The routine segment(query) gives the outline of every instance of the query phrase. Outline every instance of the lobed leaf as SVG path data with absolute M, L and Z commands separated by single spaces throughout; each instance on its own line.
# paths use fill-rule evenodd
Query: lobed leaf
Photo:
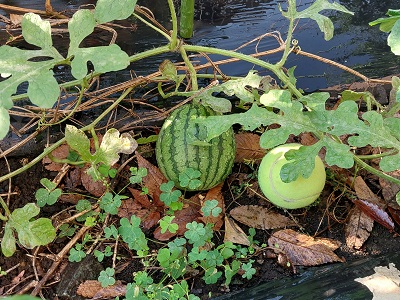
M 68 29 L 70 33 L 70 44 L 68 52 L 68 56 L 71 56 L 85 38 L 93 32 L 96 25 L 96 21 L 94 15 L 92 11 L 86 9 L 82 9 L 75 12 L 68 24 Z
M 27 42 L 40 48 L 44 49 L 52 47 L 51 27 L 49 22 L 41 19 L 39 15 L 32 13 L 26 13 L 22 19 L 21 24 L 22 30 L 22 34 L 26 42 Z
M 312 19 L 317 22 L 320 29 L 324 34 L 325 40 L 330 40 L 333 36 L 334 31 L 334 27 L 332 21 L 327 17 L 319 13 L 323 10 L 334 10 L 339 11 L 353 15 L 354 13 L 350 11 L 342 5 L 336 2 L 331 3 L 327 0 L 317 0 L 307 8 L 300 12 L 296 11 L 293 15 L 289 12 L 282 12 L 285 17 L 290 18 L 299 19 L 304 18 L 308 18 Z
M 74 56 L 74 57 L 71 63 L 71 72 L 73 76 L 77 79 L 82 79 L 88 74 L 87 63 L 92 62 L 95 72 L 103 73 L 125 69 L 130 63 L 128 54 L 122 50 L 117 44 L 113 44 L 108 46 L 101 46 L 85 48 L 81 48 L 71 49 L 69 54 Z
M 203 103 L 207 104 L 211 107 L 216 111 L 222 113 L 231 111 L 231 105 L 230 101 L 222 97 L 217 97 L 213 94 L 222 92 L 228 96 L 232 96 L 234 95 L 240 99 L 239 107 L 243 106 L 246 103 L 254 103 L 254 94 L 248 87 L 258 88 L 263 78 L 258 75 L 254 70 L 248 72 L 246 77 L 241 79 L 235 80 L 230 80 L 209 89 L 200 94 L 197 98 Z
M 110 128 L 104 135 L 100 147 L 94 155 L 96 159 L 96 162 L 101 162 L 109 166 L 111 166 L 116 163 L 119 159 L 119 153 L 130 154 L 136 149 L 138 145 L 136 141 L 132 137 L 129 133 L 123 133 L 120 137 L 120 134 L 118 130 L 114 128 Z
M 65 132 L 65 138 L 67 142 L 71 149 L 72 149 L 79 153 L 79 154 L 83 160 L 89 162 L 93 160 L 92 156 L 90 152 L 90 141 L 89 139 L 83 131 L 79 129 L 72 125 L 66 125 Z
M 134 11 L 137 0 L 121 0 L 117 1 L 109 0 L 98 0 L 96 4 L 95 13 L 94 13 L 96 20 L 100 23 L 104 23 L 109 22 L 115 20 L 120 20 L 128 18 Z

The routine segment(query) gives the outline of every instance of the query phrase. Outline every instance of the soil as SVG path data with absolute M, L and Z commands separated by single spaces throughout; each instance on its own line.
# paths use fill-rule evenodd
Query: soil
M 309 208 L 290 211 L 290 215 L 295 218 L 300 225 L 302 232 L 314 236 L 330 238 L 341 242 L 341 246 L 335 252 L 339 257 L 344 258 L 348 263 L 361 258 L 378 255 L 385 255 L 398 251 L 399 242 L 396 234 L 380 225 L 375 225 L 368 240 L 360 250 L 351 249 L 346 246 L 344 228 L 348 214 L 353 205 L 347 197 L 333 197 L 335 200 L 326 201 L 339 193 L 333 191 L 333 184 L 328 182 L 319 203 Z M 0 268 L 9 272 L 6 276 L 0 277 L 0 295 L 13 294 L 21 292 L 28 293 L 32 290 L 32 283 L 41 278 L 50 267 L 53 262 L 53 258 L 70 239 L 57 239 L 57 240 L 46 247 L 30 250 L 19 247 L 16 253 L 12 257 L 6 258 L 0 255 Z M 255 267 L 257 272 L 251 280 L 243 280 L 240 276 L 236 276 L 230 286 L 230 290 L 223 289 L 219 284 L 211 285 L 205 285 L 199 276 L 193 276 L 189 281 L 191 285 L 191 291 L 203 299 L 207 299 L 230 292 L 244 289 L 277 279 L 296 275 L 293 269 L 281 266 L 275 257 L 269 258 L 268 252 L 262 251 L 255 256 Z M 24 173 L 13 178 L 11 185 L 10 209 L 12 210 L 30 202 L 35 202 L 34 195 L 37 189 L 41 187 L 39 182 L 42 177 L 53 178 L 57 173 L 48 171 L 39 163 Z M 59 283 L 65 284 L 64 267 L 68 264 L 65 256 L 62 263 L 55 274 L 47 283 L 42 290 L 42 294 L 45 299 L 59 299 L 56 293 L 60 290 Z M 245 192 L 242 197 L 233 201 L 231 192 L 225 184 L 224 189 L 225 200 L 228 210 L 239 205 L 253 204 L 258 205 L 269 205 L 258 196 L 249 197 Z M 120 272 L 115 276 L 124 283 L 131 281 L 132 272 L 140 270 L 140 264 L 137 259 L 125 257 L 126 265 L 120 268 Z M 41 216 L 49 217 L 54 216 L 62 210 L 72 210 L 73 206 L 68 203 L 60 203 L 56 205 L 43 207 Z M 7 160 L 12 170 L 20 167 L 30 157 L 18 157 Z M 262 243 L 266 243 L 273 230 L 258 230 L 255 239 Z M 364 178 L 372 189 L 379 187 L 377 179 L 372 176 L 365 174 Z M 236 166 L 234 171 L 229 181 L 245 170 L 246 166 Z M 0 194 L 8 194 L 9 182 L 2 182 L 0 189 Z M 0 164 L 1 175 L 8 173 L 4 158 Z M 102 263 L 104 268 L 109 267 L 111 260 L 106 260 Z M 296 268 L 297 275 L 307 268 Z M 74 295 L 63 299 L 80 299 Z M 276 208 L 276 211 L 289 215 L 289 213 Z M 33 266 L 33 257 L 37 257 Z M 37 273 L 37 278 L 34 272 L 35 268 Z M 223 229 L 220 237 L 222 240 Z M 243 229 L 247 232 L 245 225 Z

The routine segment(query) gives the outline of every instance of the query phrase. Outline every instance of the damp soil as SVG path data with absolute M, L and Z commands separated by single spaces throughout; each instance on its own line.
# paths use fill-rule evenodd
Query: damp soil
M 381 225 L 375 224 L 372 233 L 362 248 L 357 250 L 346 247 L 344 228 L 347 216 L 353 205 L 347 197 L 338 197 L 332 201 L 333 186 L 328 182 L 321 197 L 321 201 L 309 208 L 290 211 L 291 216 L 296 219 L 302 232 L 314 236 L 330 238 L 342 242 L 341 246 L 334 252 L 340 257 L 345 259 L 346 263 L 356 261 L 367 257 L 386 256 L 398 251 L 399 239 L 395 233 L 391 233 Z M 54 257 L 65 245 L 70 240 L 65 238 L 56 240 L 48 246 L 30 250 L 18 247 L 17 251 L 12 257 L 6 258 L 0 255 L 0 264 L 1 270 L 9 270 L 8 275 L 0 277 L 0 294 L 30 293 L 31 289 L 25 287 L 30 285 L 45 274 L 53 262 Z M 308 269 L 299 267 L 295 270 L 280 265 L 276 257 L 272 257 L 266 252 L 259 252 L 253 257 L 255 261 L 254 266 L 257 272 L 251 280 L 244 280 L 239 275 L 235 276 L 229 290 L 222 288 L 220 283 L 209 285 L 205 285 L 200 275 L 190 277 L 188 281 L 192 292 L 202 299 L 208 299 L 240 290 L 252 288 L 263 283 L 284 278 L 293 278 Z M 11 210 L 21 207 L 30 202 L 35 202 L 34 194 L 40 186 L 40 179 L 44 177 L 53 178 L 57 173 L 47 171 L 40 162 L 24 173 L 13 178 L 11 184 L 11 191 L 9 191 L 9 182 L 2 182 L 0 188 L 0 193 L 4 195 L 11 192 L 9 205 Z M 63 289 L 65 284 L 70 281 L 71 273 L 67 273 L 68 260 L 66 256 L 55 274 L 47 283 L 42 290 L 42 294 L 45 299 L 80 299 L 70 291 L 70 297 L 59 297 L 59 291 Z M 258 196 L 249 197 L 245 192 L 242 197 L 232 199 L 232 185 L 227 185 L 223 187 L 227 211 L 239 205 L 270 205 Z M 124 260 L 125 265 L 119 268 L 116 278 L 124 283 L 129 283 L 132 279 L 132 273 L 141 269 L 141 265 L 137 258 L 129 257 L 128 252 L 124 252 L 122 247 L 122 255 L 126 255 Z M 41 211 L 41 216 L 51 217 L 68 208 L 73 209 L 72 205 L 68 203 L 59 203 L 56 205 L 44 207 Z M 14 170 L 33 157 L 16 157 L 8 160 L 9 168 Z M 266 243 L 273 230 L 258 230 L 255 239 L 262 243 Z M 379 195 L 377 179 L 370 175 L 365 174 L 364 180 Z M 239 170 L 243 173 L 243 166 L 235 166 L 235 170 L 228 181 L 234 182 Z M 3 159 L 0 163 L 1 176 L 7 173 L 8 167 Z M 106 259 L 100 268 L 110 267 L 111 261 Z M 85 266 L 84 274 L 88 273 L 87 269 L 94 269 L 94 263 Z M 155 242 L 149 246 L 156 250 L 158 246 Z M 223 230 L 216 237 L 222 240 Z M 79 263 L 73 266 L 73 274 L 78 267 Z M 276 209 L 280 213 L 289 214 L 281 210 Z M 332 287 L 336 282 L 332 277 Z M 242 227 L 247 232 L 248 228 Z

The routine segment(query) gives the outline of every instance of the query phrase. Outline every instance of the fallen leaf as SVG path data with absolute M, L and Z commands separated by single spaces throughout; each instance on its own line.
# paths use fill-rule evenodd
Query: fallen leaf
M 235 162 L 242 162 L 256 160 L 261 159 L 266 155 L 266 150 L 260 147 L 260 136 L 256 134 L 250 133 L 239 133 L 235 135 L 236 143 L 236 153 Z
M 360 249 L 368 238 L 369 237 L 373 227 L 374 221 L 366 214 L 359 208 L 356 205 L 349 215 L 349 220 L 345 227 L 345 233 L 346 245 L 350 248 Z
M 369 202 L 374 203 L 380 206 L 384 207 L 385 205 L 381 198 L 374 194 L 365 182 L 361 176 L 357 176 L 354 181 L 354 189 L 358 198 L 363 200 L 367 200 Z
M 201 206 L 200 201 L 199 194 L 197 194 L 186 201 L 182 210 L 179 210 L 174 213 L 175 218 L 173 219 L 172 223 L 178 224 L 179 227 L 176 233 L 171 233 L 167 230 L 165 233 L 161 233 L 161 226 L 157 227 L 153 234 L 155 238 L 161 241 L 165 241 L 177 235 L 182 235 L 187 231 L 186 224 L 196 221 L 201 216 L 199 212 Z
M 159 206 L 163 206 L 163 202 L 160 199 L 161 190 L 160 189 L 160 185 L 168 181 L 164 176 L 159 169 L 152 164 L 141 156 L 137 151 L 136 154 L 139 169 L 140 168 L 147 168 L 148 175 L 143 178 L 143 185 L 147 187 L 149 191 L 149 195 L 151 196 L 153 200 L 155 205 Z
M 388 206 L 388 210 L 391 216 L 395 222 L 399 225 L 400 225 L 400 210 L 398 205 L 394 205 L 392 206 Z
M 159 221 L 161 217 L 161 213 L 155 209 L 157 208 L 155 206 L 153 210 L 151 207 L 143 207 L 142 203 L 141 203 L 135 199 L 128 198 L 128 199 L 123 200 L 121 205 L 118 209 L 118 216 L 122 218 L 124 217 L 128 219 L 133 215 L 139 218 L 144 229 L 150 229 L 156 225 Z
M 23 18 L 23 15 L 13 14 L 11 13 L 9 17 L 12 24 L 13 25 L 15 26 L 20 25 Z
M 380 224 L 386 228 L 391 232 L 394 230 L 394 223 L 393 221 L 386 211 L 385 211 L 378 205 L 370 202 L 366 200 L 356 199 L 352 201 L 366 214 L 372 219 Z
M 97 299 L 106 299 L 118 297 L 126 295 L 126 285 L 121 284 L 121 281 L 117 281 L 114 285 L 103 288 L 100 282 L 96 280 L 86 280 L 78 286 L 76 293 L 78 295 L 86 298 Z
M 152 204 L 149 200 L 148 196 L 140 191 L 139 190 L 128 187 L 128 189 L 134 198 L 142 207 L 146 208 L 150 208 L 152 205 Z
M 52 156 L 58 159 L 65 159 L 68 157 L 70 149 L 68 145 L 66 144 L 62 144 L 51 152 Z M 60 171 L 63 165 L 63 163 L 59 163 L 53 162 L 47 155 L 42 161 L 42 162 L 47 170 L 52 171 Z
M 396 184 L 397 183 L 390 182 L 381 178 L 379 178 L 379 182 L 382 189 L 382 193 L 383 197 L 387 203 L 391 202 L 395 202 L 395 198 L 396 194 L 400 191 L 400 185 Z M 397 171 L 390 172 L 387 174 L 398 179 L 400 179 L 400 170 L 395 170 Z
M 282 228 L 290 226 L 296 226 L 296 224 L 289 218 L 278 213 L 276 213 L 264 207 L 255 205 L 246 205 L 242 206 L 239 206 L 233 209 L 229 212 L 232 217 L 239 222 L 248 226 L 259 229 L 271 229 Z
M 83 168 L 79 169 L 81 170 L 81 178 L 82 184 L 89 193 L 96 197 L 101 197 L 106 191 L 106 187 L 101 180 L 94 181 L 91 175 L 87 174 L 86 169 L 87 171 L 90 167 L 89 163 L 88 165 L 87 163 Z
M 333 246 L 338 244 L 332 241 L 332 243 L 327 245 L 327 239 L 320 240 L 320 239 L 311 237 L 307 235 L 299 233 L 290 229 L 285 229 L 276 232 L 269 238 L 268 243 L 269 247 L 278 248 L 278 253 L 283 251 L 293 265 L 310 266 L 314 266 L 331 262 L 342 262 L 345 260 L 338 257 L 334 252 Z
M 249 240 L 247 236 L 243 230 L 234 222 L 234 220 L 225 216 L 225 229 L 224 242 L 228 242 L 229 241 L 233 243 L 249 246 L 250 244 Z
M 205 224 L 209 223 L 214 224 L 213 229 L 215 231 L 219 231 L 223 224 L 223 216 L 225 212 L 224 199 L 222 194 L 222 190 L 223 182 L 215 187 L 209 190 L 203 200 L 201 200 L 201 206 L 203 207 L 204 203 L 208 200 L 217 200 L 218 202 L 217 208 L 218 207 L 222 209 L 221 213 L 216 217 L 210 214 L 209 216 L 204 216 L 202 210 L 199 211 L 202 215 L 202 216 L 198 218 Z

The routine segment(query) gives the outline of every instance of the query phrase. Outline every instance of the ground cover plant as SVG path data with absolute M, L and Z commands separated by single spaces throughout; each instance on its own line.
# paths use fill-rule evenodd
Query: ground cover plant
M 180 38 L 177 15 L 173 1 L 168 0 L 173 30 L 166 30 L 152 15 L 150 10 L 136 5 L 136 1 L 98 0 L 94 9 L 82 8 L 69 17 L 52 11 L 48 3 L 48 14 L 61 18 L 57 25 L 66 26 L 69 40 L 67 52 L 59 51 L 53 44 L 52 28 L 55 24 L 30 11 L 21 18 L 22 37 L 11 36 L 9 44 L 0 46 L 0 122 L 0 136 L 5 139 L 10 133 L 10 115 L 30 117 L 28 128 L 36 127 L 23 142 L 1 152 L 3 159 L 30 140 L 61 128 L 61 135 L 21 167 L 1 174 L 0 182 L 8 182 L 12 191 L 13 179 L 28 173 L 31 168 L 43 163 L 47 171 L 34 195 L 35 201 L 14 208 L 13 202 L 18 195 L 7 193 L 0 196 L 2 229 L 1 248 L 3 261 L 24 251 L 31 256 L 36 274 L 30 284 L 19 287 L 20 282 L 5 284 L 0 291 L 4 295 L 11 295 L 21 291 L 32 296 L 53 297 L 44 295 L 66 262 L 82 264 L 91 257 L 102 263 L 102 270 L 90 278 L 82 278 L 72 292 L 87 298 L 166 299 L 205 299 L 251 280 L 259 270 L 259 261 L 269 257 L 293 274 L 302 266 L 312 266 L 346 260 L 335 252 L 341 245 L 337 240 L 309 233 L 300 221 L 313 207 L 294 206 L 302 211 L 288 211 L 273 206 L 258 187 L 257 168 L 266 152 L 282 144 L 295 142 L 303 145 L 285 153 L 286 162 L 274 176 L 284 185 L 312 175 L 317 155 L 325 162 L 328 183 L 314 207 L 325 205 L 327 213 L 338 223 L 345 223 L 345 242 L 347 247 L 362 250 L 375 221 L 391 233 L 396 231 L 400 199 L 400 118 L 400 78 L 392 76 L 389 104 L 381 105 L 369 91 L 342 91 L 340 100 L 330 105 L 328 92 L 304 93 L 296 87 L 296 68 L 286 69 L 285 64 L 290 55 L 302 55 L 301 44 L 294 39 L 296 22 L 307 17 L 315 21 L 327 41 L 333 36 L 333 22 L 321 12 L 328 10 L 351 14 L 343 5 L 325 0 L 317 0 L 304 10 L 298 11 L 296 0 L 289 0 L 280 10 L 289 23 L 285 40 L 276 32 L 267 35 L 280 43 L 274 51 L 283 53 L 279 62 L 270 63 L 260 57 L 271 52 L 246 55 L 235 51 L 188 44 Z M 99 29 L 114 33 L 113 23 L 130 18 L 145 24 L 164 37 L 167 44 L 129 56 L 111 39 L 110 44 L 85 47 L 84 40 Z M 127 69 L 132 62 L 166 53 L 179 54 L 181 63 L 165 60 L 156 72 L 99 90 L 93 88 L 103 74 Z M 253 69 L 243 78 L 231 78 L 219 72 L 218 61 L 196 66 L 191 58 L 192 54 L 216 54 L 248 62 L 270 71 L 274 76 L 261 76 Z M 398 55 L 400 13 L 390 9 L 387 17 L 373 21 L 371 25 L 379 24 L 382 31 L 389 32 L 388 45 Z M 132 130 L 138 123 L 164 119 L 170 114 L 160 134 L 160 126 L 149 126 L 140 131 Z M 55 67 L 67 68 L 71 79 L 61 84 L 54 74 Z M 152 112 L 147 116 L 120 123 L 135 114 L 135 106 L 141 105 Z M 380 185 L 383 201 L 364 182 L 371 175 Z M 45 255 L 49 260 L 47 270 L 39 274 L 36 265 Z M 76 117 L 90 110 L 98 112 L 93 119 L 83 121 Z M 200 283 L 215 287 L 210 294 L 194 289 Z M 29 49 L 12 46 L 21 38 L 33 48 Z M 139 90 L 151 95 L 140 100 L 132 100 Z M 1 268 L 0 279 L 10 276 L 12 269 Z M 160 98 L 167 109 L 159 108 L 150 100 Z M 18 106 L 23 99 L 29 99 L 34 106 Z M 62 208 L 53 217 L 49 212 L 58 205 Z M 236 152 L 235 159 L 217 153 Z M 384 80 L 366 79 L 368 83 L 388 83 Z M 192 114 L 194 107 L 202 107 L 204 113 Z M 225 181 L 234 160 L 236 164 L 231 176 Z M 187 108 L 180 124 L 174 121 Z M 215 73 L 209 74 L 201 71 L 211 66 Z M 26 92 L 17 89 L 24 83 Z M 339 218 L 335 210 L 344 210 Z M 190 36 L 190 25 L 184 36 Z M 176 136 L 185 131 L 182 140 Z M 294 189 L 288 197 L 297 196 Z M 13 128 L 13 134 L 22 133 Z M 160 137 L 155 151 L 158 132 Z M 263 202 L 248 201 L 255 198 Z

